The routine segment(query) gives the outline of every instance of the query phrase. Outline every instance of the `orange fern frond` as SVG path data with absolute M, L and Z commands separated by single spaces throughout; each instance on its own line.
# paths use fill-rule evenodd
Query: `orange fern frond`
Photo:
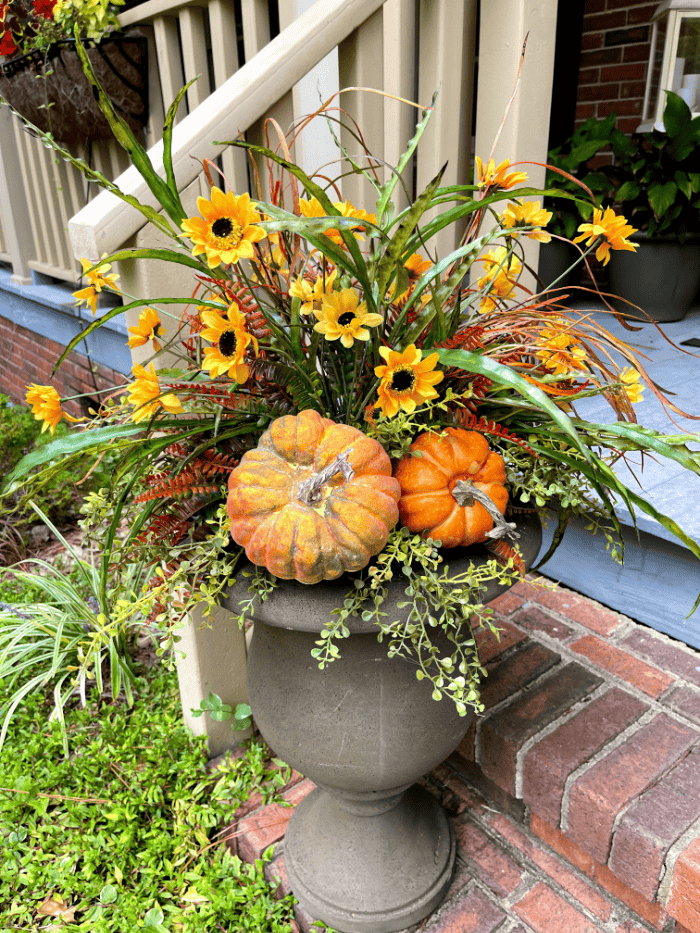
M 482 417 L 478 418 L 472 413 L 464 409 L 460 409 L 457 411 L 453 411 L 456 423 L 461 427 L 467 430 L 472 430 L 479 433 L 501 438 L 505 440 L 519 445 L 535 458 L 539 455 L 523 440 L 515 435 L 508 429 L 500 424 Z

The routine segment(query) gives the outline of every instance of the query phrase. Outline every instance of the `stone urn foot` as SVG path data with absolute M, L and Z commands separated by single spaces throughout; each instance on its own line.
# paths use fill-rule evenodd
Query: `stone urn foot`
M 455 858 L 454 834 L 443 810 L 432 795 L 417 785 L 378 793 L 347 793 L 318 786 L 295 810 L 286 833 L 284 847 L 286 872 L 291 887 L 307 913 L 346 933 L 390 933 L 413 925 L 433 911 L 442 900 L 451 880 Z

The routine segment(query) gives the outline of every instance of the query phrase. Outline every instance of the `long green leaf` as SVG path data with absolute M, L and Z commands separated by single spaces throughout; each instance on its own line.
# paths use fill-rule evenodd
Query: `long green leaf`
M 143 432 L 144 428 L 136 423 L 126 425 L 110 426 L 71 433 L 25 455 L 15 467 L 5 478 L 3 484 L 3 489 L 7 490 L 13 483 L 29 474 L 34 468 L 55 458 L 66 457 L 101 446 L 106 446 L 109 442 Z
M 95 75 L 88 56 L 80 41 L 77 25 L 75 29 L 76 48 L 84 74 L 94 90 L 97 104 L 107 120 L 117 141 L 127 153 L 131 162 L 141 175 L 163 209 L 178 227 L 186 216 L 177 190 L 172 190 L 169 186 L 155 171 L 147 153 L 135 137 L 127 123 L 117 114 Z
M 376 284 L 377 300 L 381 302 L 386 292 L 391 275 L 397 263 L 401 263 L 410 237 L 422 216 L 431 205 L 434 196 L 446 168 L 446 163 L 405 214 L 397 230 L 387 247 L 377 269 Z
M 166 175 L 166 183 L 171 191 L 176 192 L 179 200 L 179 195 L 172 160 L 172 137 L 175 119 L 181 102 L 188 90 L 200 76 L 197 76 L 191 80 L 181 89 L 168 109 L 163 129 L 163 162 Z M 181 201 L 179 206 L 182 208 Z

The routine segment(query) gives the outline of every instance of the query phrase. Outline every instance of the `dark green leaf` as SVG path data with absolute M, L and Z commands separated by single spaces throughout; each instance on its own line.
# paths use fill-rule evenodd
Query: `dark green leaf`
M 657 217 L 661 218 L 674 203 L 678 190 L 677 185 L 673 181 L 669 181 L 664 184 L 657 184 L 650 186 L 648 195 L 650 204 Z

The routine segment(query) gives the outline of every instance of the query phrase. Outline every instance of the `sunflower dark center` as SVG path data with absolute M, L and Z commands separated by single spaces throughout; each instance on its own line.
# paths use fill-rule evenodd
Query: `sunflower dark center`
M 212 225 L 212 233 L 218 238 L 225 238 L 231 235 L 234 229 L 234 225 L 231 219 L 227 217 L 221 217 L 216 219 Z
M 235 356 L 237 347 L 238 339 L 236 332 L 233 330 L 226 330 L 221 335 L 218 342 L 218 347 L 221 355 L 227 358 L 231 358 Z
M 416 376 L 413 370 L 408 368 L 404 369 L 402 368 L 395 371 L 392 375 L 390 386 L 392 390 L 398 393 L 410 392 L 415 387 L 416 381 Z
M 346 327 L 350 326 L 352 322 L 356 319 L 356 313 L 348 311 L 341 314 L 338 318 L 338 324 L 342 327 Z

